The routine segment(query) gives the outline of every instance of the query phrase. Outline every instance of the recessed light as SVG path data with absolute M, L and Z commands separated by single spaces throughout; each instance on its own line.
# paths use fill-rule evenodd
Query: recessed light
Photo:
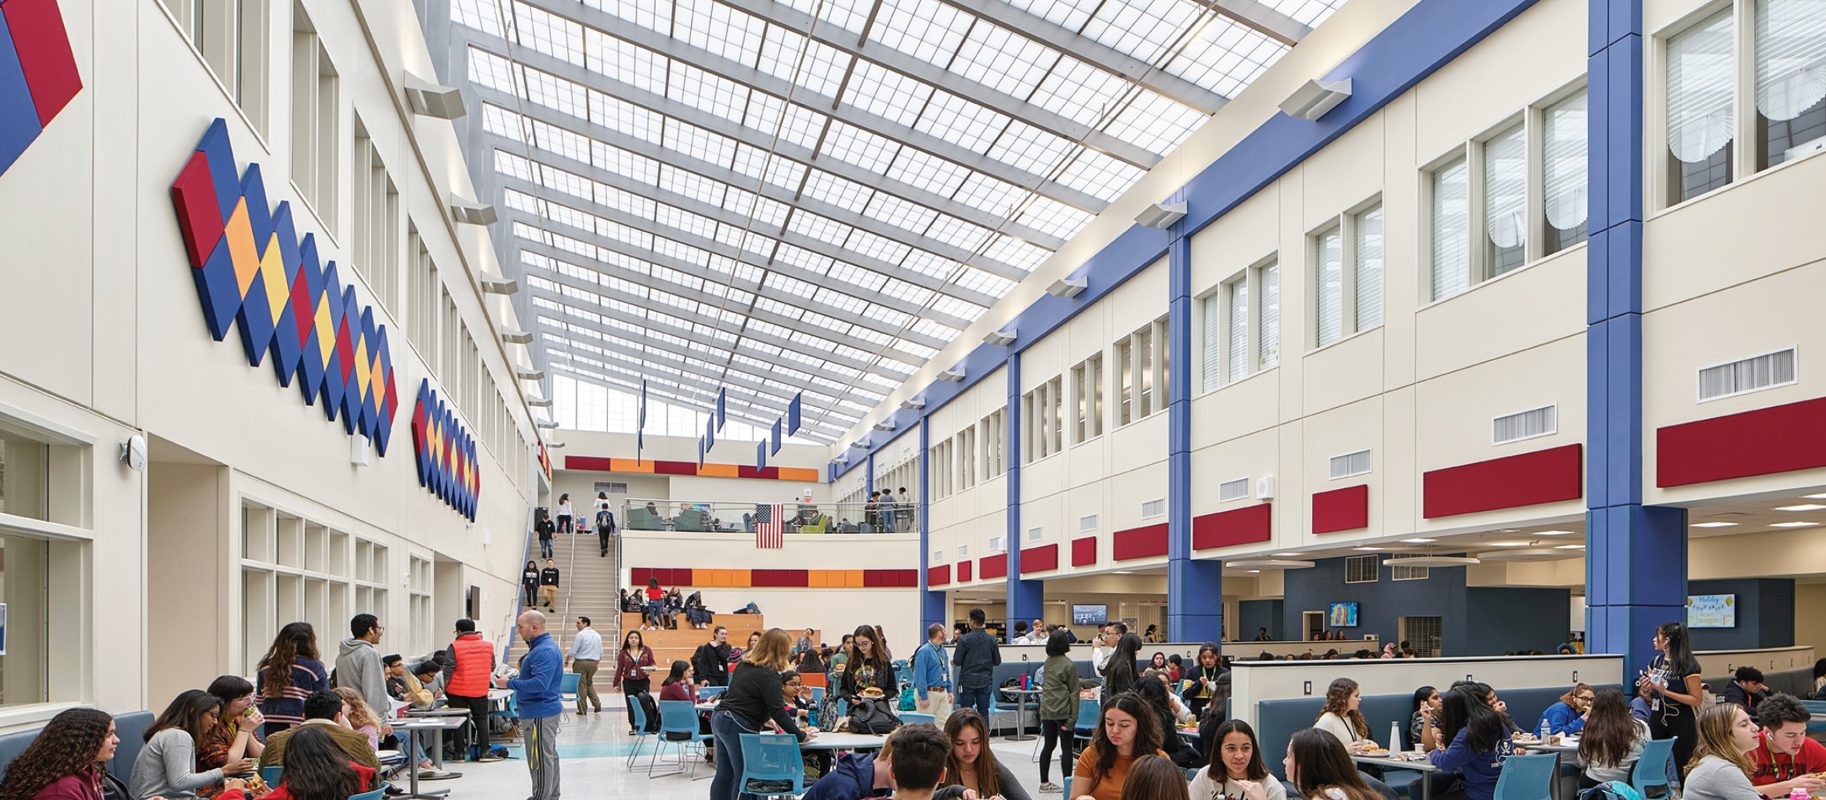
M 1262 571 L 1258 569 L 1252 569 L 1247 571 L 1251 574 L 1258 574 Z
M 1525 547 L 1530 544 L 1526 542 L 1498 542 L 1493 544 L 1495 547 Z
M 1375 552 L 1381 550 L 1382 548 L 1362 546 L 1352 548 L 1354 549 L 1352 550 L 1370 552 Z
M 1775 508 L 1776 511 L 1791 512 L 1801 512 L 1814 511 L 1826 509 L 1826 505 L 1814 503 L 1802 504 L 1779 507 Z
M 1696 528 L 1717 528 L 1737 526 L 1740 523 L 1717 521 L 1710 522 L 1696 523 L 1689 526 Z
M 1773 523 L 1770 527 L 1783 528 L 1793 528 L 1810 527 L 1819 525 L 1821 523 L 1808 521 L 1792 521 L 1788 522 Z
M 1133 574 L 1131 570 L 1117 570 L 1112 573 L 1114 574 L 1123 575 Z
M 1805 498 L 1810 499 L 1826 499 L 1826 493 L 1820 493 L 1818 494 L 1814 494 L 1804 495 Z
M 1412 538 L 1402 539 L 1401 542 L 1406 543 L 1413 543 L 1418 544 L 1433 543 L 1437 541 L 1436 539 L 1428 538 L 1420 538 Z
M 1275 557 L 1293 557 L 1301 555 L 1296 552 L 1284 552 L 1282 553 L 1277 553 L 1271 554 Z
M 1547 536 L 1562 536 L 1575 534 L 1573 531 L 1559 530 L 1548 530 L 1544 531 L 1539 531 L 1534 535 Z
M 1522 529 L 1516 528 L 1508 528 L 1504 529 L 1500 529 L 1499 533 L 1500 532 L 1505 533 L 1513 533 L 1518 532 Z
M 1556 546 L 1554 549 L 1567 550 L 1583 550 L 1586 546 L 1582 544 L 1568 544 Z

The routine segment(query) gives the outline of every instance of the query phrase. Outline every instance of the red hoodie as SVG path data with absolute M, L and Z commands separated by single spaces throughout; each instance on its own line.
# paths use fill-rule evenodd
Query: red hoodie
M 350 762 L 349 766 L 358 773 L 359 783 L 362 792 L 370 791 L 374 785 L 375 770 L 357 763 Z M 293 796 L 290 792 L 289 787 L 283 781 L 268 794 L 263 796 L 260 800 L 293 800 Z M 238 790 L 232 790 L 218 796 L 217 800 L 248 800 L 245 794 Z
M 34 794 L 32 800 L 102 800 L 103 795 L 99 787 L 99 774 L 92 768 L 87 768 L 54 781 Z

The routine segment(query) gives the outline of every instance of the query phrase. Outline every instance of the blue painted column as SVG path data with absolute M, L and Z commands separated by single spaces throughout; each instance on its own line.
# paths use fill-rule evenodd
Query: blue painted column
M 1168 492 L 1167 496 L 1169 541 L 1167 637 L 1174 642 L 1220 641 L 1223 632 L 1222 565 L 1218 560 L 1193 560 L 1191 502 L 1193 492 L 1190 469 L 1192 315 L 1190 241 L 1182 220 L 1171 228 L 1168 250 L 1169 286 L 1168 386 L 1169 390 Z
M 933 590 L 928 583 L 928 570 L 930 566 L 930 530 L 928 520 L 929 465 L 929 419 L 922 415 L 918 424 L 917 484 L 918 488 L 917 505 L 917 524 L 920 548 L 918 582 L 920 605 L 921 630 L 918 635 L 923 641 L 925 628 L 933 624 L 949 626 L 950 611 L 947 607 L 945 590 Z
M 875 490 L 875 455 L 874 451 L 870 451 L 867 457 L 865 468 L 865 492 L 872 494 Z
M 1005 636 L 1012 638 L 1014 622 L 1042 616 L 1044 591 L 1042 580 L 1022 580 L 1020 555 L 1022 539 L 1021 504 L 1021 422 L 1020 409 L 1021 353 L 1011 351 L 1006 362 L 1007 425 L 1005 454 L 1006 464 L 1006 533 L 1004 541 L 1007 558 L 1007 573 L 1005 587 Z
M 1651 642 L 1654 625 L 1684 619 L 1687 566 L 1687 532 L 1685 508 L 1643 506 L 1642 410 L 1643 154 L 1643 61 L 1642 0 L 1591 0 L 1589 7 L 1589 176 L 1587 444 L 1587 651 L 1624 654 L 1627 679 L 1655 655 Z

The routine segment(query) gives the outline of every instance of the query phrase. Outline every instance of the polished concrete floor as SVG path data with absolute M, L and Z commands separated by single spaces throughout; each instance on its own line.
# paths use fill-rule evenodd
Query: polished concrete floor
M 626 761 L 632 749 L 625 712 L 618 707 L 599 714 L 577 716 L 567 710 L 560 727 L 559 748 L 563 793 L 570 798 L 641 798 L 645 800 L 702 800 L 708 796 L 712 768 L 696 755 L 696 781 L 684 774 L 664 774 L 676 770 L 673 745 L 668 745 L 651 778 L 647 775 L 653 752 L 652 740 L 642 743 L 638 764 L 631 772 Z M 515 800 L 528 797 L 531 787 L 527 768 L 517 740 L 510 747 L 511 759 L 496 763 L 451 765 L 462 777 L 452 780 L 421 783 L 421 790 L 448 789 L 450 800 Z M 1007 741 L 998 736 L 992 746 L 998 758 L 1011 769 L 1030 795 L 1038 797 L 1038 765 L 1033 759 L 1034 741 Z M 1052 779 L 1060 783 L 1056 753 Z

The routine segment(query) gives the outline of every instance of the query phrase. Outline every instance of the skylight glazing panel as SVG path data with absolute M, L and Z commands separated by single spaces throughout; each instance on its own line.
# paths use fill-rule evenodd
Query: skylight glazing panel
M 1338 8 L 1344 0 L 1265 0 L 1265 4 L 1292 17 L 1297 21 L 1310 27 L 1315 27 Z
M 528 121 L 518 113 L 493 104 L 485 103 L 482 109 L 482 118 L 485 131 L 502 136 L 521 143 L 527 142 L 530 135 Z
M 862 213 L 868 217 L 907 231 L 923 232 L 939 214 L 927 208 L 910 203 L 892 195 L 877 192 L 869 201 Z
M 885 171 L 894 159 L 901 146 L 889 140 L 842 122 L 833 122 L 826 137 L 822 153 L 876 173 Z
M 656 145 L 663 143 L 665 120 L 662 116 L 598 91 L 591 91 L 590 96 L 590 121 Z
M 968 101 L 947 92 L 936 91 L 915 128 L 977 153 L 984 153 L 1013 119 L 1009 116 Z M 925 181 L 914 180 L 917 186 Z
M 914 333 L 944 340 L 948 340 L 956 336 L 959 331 L 941 323 L 923 318 L 914 321 L 909 330 Z
M 592 140 L 590 162 L 597 167 L 642 183 L 656 183 L 659 177 L 659 162 L 631 152 Z
M 712 115 L 735 121 L 743 119 L 740 110 L 745 107 L 750 90 L 722 77 L 679 62 L 671 64 L 671 74 L 666 96 Z
M 833 245 L 842 246 L 854 229 L 815 214 L 800 212 L 794 214 L 788 224 L 787 229 L 792 232 L 802 234 Z
M 450 4 L 452 22 L 475 29 L 496 37 L 502 36 L 500 20 L 495 0 L 453 0 Z
M 702 177 L 690 172 L 669 165 L 661 168 L 658 178 L 655 184 L 658 188 L 711 205 L 720 205 L 726 188 L 725 184 Z
M 852 326 L 848 323 L 839 321 L 826 315 L 815 312 L 807 312 L 801 321 L 838 335 L 845 335 Z
M 972 267 L 965 267 L 954 280 L 954 283 L 965 288 L 995 296 L 1000 296 L 1013 286 L 1013 282 Z
M 1012 213 L 1016 205 L 1027 197 L 1028 191 L 982 173 L 973 173 L 954 195 L 954 199 L 987 212 L 997 218 L 1006 217 Z
M 1095 125 L 1108 117 L 1134 86 L 1120 76 L 1072 58 L 1063 58 L 1040 85 L 1030 100 L 1034 104 L 1087 125 Z
M 819 290 L 816 286 L 787 276 L 780 273 L 776 272 L 769 274 L 764 283 L 766 287 L 798 297 L 809 299 L 813 298 Z
M 1049 250 L 1033 245 L 1015 237 L 998 234 L 995 240 L 983 251 L 986 257 L 1017 267 L 1030 272 L 1053 253 Z
M 793 330 L 761 320 L 751 320 L 750 325 L 751 330 L 778 338 L 785 339 L 791 336 Z M 773 301 L 762 299 L 762 303 L 773 303 Z
M 863 61 L 858 64 L 845 91 L 844 102 L 898 124 L 910 126 L 917 120 L 928 99 L 935 91 L 932 86 L 891 71 L 867 61 Z
M 847 244 L 848 250 L 890 263 L 898 263 L 913 249 L 905 244 L 891 240 L 862 229 L 855 229 Z
M 821 369 L 828 375 L 841 382 L 854 382 L 861 374 L 860 370 L 827 360 Z M 870 390 L 852 386 L 848 391 L 857 392 L 866 392 Z M 841 352 L 844 348 L 840 346 L 837 351 Z
M 867 292 L 873 292 L 879 290 L 888 278 L 876 272 L 843 262 L 833 262 L 828 273 L 830 277 L 843 281 Z
M 777 126 L 779 139 L 810 150 L 817 146 L 818 141 L 829 121 L 826 115 L 799 104 L 786 105 L 783 117 L 777 125 L 761 128 L 771 134 Z
M 1009 0 L 1009 5 L 1016 7 L 1073 31 L 1078 31 L 1087 23 L 1091 16 L 1103 4 L 1098 0 Z
M 1112 0 L 1103 5 L 1083 30 L 1083 34 L 1128 55 L 1150 63 L 1157 63 L 1171 45 L 1201 11 L 1197 4 L 1175 0 L 1168 2 L 1153 0 Z
M 820 288 L 811 299 L 851 312 L 859 312 L 868 304 L 859 298 L 828 289 Z
M 779 229 L 792 209 L 790 206 L 771 199 L 760 197 L 748 191 L 732 188 L 727 191 L 722 207 L 733 212 L 748 215 L 771 229 Z
M 937 240 L 966 250 L 975 251 L 989 238 L 992 230 L 945 214 L 936 217 L 926 231 L 926 235 Z M 925 274 L 939 276 L 948 274 L 951 267 L 922 264 L 911 267 Z M 921 259 L 926 258 L 919 253 L 911 254 L 910 259 Z M 937 259 L 952 263 L 937 256 L 931 256 L 928 260 Z
M 778 261 L 821 275 L 827 274 L 835 261 L 829 257 L 789 244 L 782 244 L 775 256 Z M 806 215 L 794 215 L 797 217 Z
M 532 140 L 533 146 L 579 162 L 587 160 L 589 152 L 589 139 L 569 129 L 534 120 L 531 126 L 533 135 Z
M 861 32 L 873 5 L 873 0 L 821 0 L 817 4 L 820 18 L 824 21 L 851 32 Z
M 1101 153 L 1086 149 L 1080 153 L 1058 178 L 1060 183 L 1108 201 L 1112 201 L 1131 186 L 1145 173 L 1140 169 L 1123 163 Z
M 713 237 L 719 223 L 699 215 L 668 205 L 660 204 L 656 206 L 654 218 L 660 225 L 678 229 L 702 237 Z
M 558 58 L 578 66 L 585 66 L 582 26 L 576 23 L 553 15 L 539 9 L 517 2 L 512 5 L 518 42 L 538 52 Z
M 511 62 L 490 52 L 472 46 L 468 48 L 468 75 L 473 83 L 486 88 L 519 96 L 513 68 Z
M 848 331 L 849 336 L 872 344 L 878 347 L 885 346 L 893 341 L 894 337 L 867 327 L 851 325 Z M 870 352 L 867 357 L 872 360 L 875 354 Z
M 889 392 L 896 391 L 901 387 L 901 382 L 873 373 L 866 373 L 859 378 L 873 390 L 879 392 Z
M 800 307 L 786 304 L 766 297 L 757 297 L 755 301 L 756 308 L 778 315 L 796 319 L 805 312 Z M 749 325 L 783 338 L 791 333 L 788 329 L 759 320 L 753 320 Z
M 1019 120 L 1014 120 L 988 153 L 990 157 L 1029 172 L 1037 174 L 1047 174 L 1057 167 L 1067 156 L 1078 148 L 1077 144 L 1039 129 Z
M 1144 91 L 1138 92 L 1105 129 L 1108 133 L 1157 153 L 1169 152 L 1184 140 L 1210 117 L 1159 94 Z
M 733 158 L 735 145 L 733 140 L 675 120 L 668 117 L 665 121 L 664 137 L 662 144 L 687 155 L 714 163 L 727 164 Z
M 821 360 L 793 349 L 787 349 L 782 351 L 781 356 L 787 360 L 816 368 L 822 364 Z M 794 337 L 793 341 L 798 342 L 798 337 Z
M 711 0 L 674 0 L 674 24 L 671 30 L 673 36 L 697 47 L 741 63 L 753 63 L 755 55 L 761 44 L 765 23 L 753 17 Z
M 931 278 L 946 279 L 955 272 L 958 266 L 957 262 L 922 250 L 913 250 L 901 263 L 901 267 Z
M 622 17 L 650 30 L 663 31 L 670 29 L 672 4 L 660 2 L 629 2 L 625 0 L 583 0 L 584 5 Z
M 973 27 L 965 41 L 960 45 L 950 69 L 974 81 L 1018 97 L 1026 97 L 1037 86 L 1060 56 L 1056 50 L 998 26 L 984 24 Z
M 988 309 L 973 303 L 945 295 L 940 295 L 934 299 L 931 306 L 933 310 L 945 315 L 971 322 L 980 317 Z
M 924 288 L 900 280 L 889 278 L 879 289 L 880 293 L 890 300 L 893 306 L 904 309 L 921 309 L 929 302 L 935 293 Z
M 1165 71 L 1187 79 L 1227 97 L 1233 97 L 1290 49 L 1256 31 L 1220 16 L 1209 21 L 1192 44 L 1187 47 L 1166 64 Z
M 584 118 L 588 106 L 586 93 L 583 86 L 538 70 L 522 68 L 520 72 L 525 88 L 524 98 L 530 102 L 579 118 Z
M 653 219 L 655 214 L 656 204 L 651 200 L 611 186 L 604 186 L 596 195 L 597 202 L 607 207 L 619 210 L 636 217 L 644 219 Z
M 914 318 L 912 314 L 885 307 L 877 304 L 871 304 L 864 310 L 864 317 L 884 323 L 889 326 L 897 328 L 906 327 Z
M 495 168 L 498 173 L 511 177 L 523 180 L 532 181 L 531 164 L 528 160 L 503 150 L 496 149 L 493 151 Z
M 971 25 L 973 17 L 954 8 L 932 0 L 889 0 L 883 2 L 871 32 L 871 37 L 885 45 L 940 67 L 947 66 Z
M 1094 217 L 1089 213 L 1058 202 L 1046 197 L 1035 196 L 1015 219 L 1019 223 L 1063 239 L 1068 239 L 1082 229 Z
M 648 268 L 654 277 L 687 287 L 693 290 L 701 290 L 705 284 L 702 279 L 671 268 L 658 265 L 649 265 Z
M 884 175 L 890 179 L 909 185 L 923 188 L 942 196 L 950 196 L 973 171 L 966 168 L 929 155 L 921 151 L 909 148 L 904 150 Z
M 875 193 L 872 188 L 848 180 L 822 170 L 814 170 L 806 181 L 803 191 L 804 195 L 843 208 L 856 208 L 865 207 Z

